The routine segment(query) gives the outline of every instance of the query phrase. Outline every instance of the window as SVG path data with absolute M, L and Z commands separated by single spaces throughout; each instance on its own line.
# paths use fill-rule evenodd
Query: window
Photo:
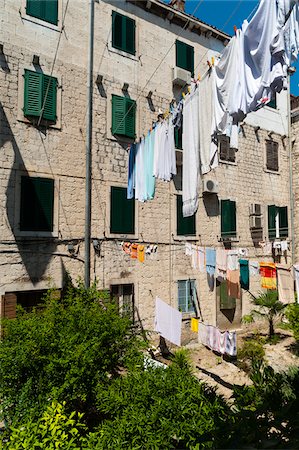
M 227 200 L 221 200 L 221 237 L 224 238 L 236 237 L 236 205 L 235 201 Z
M 227 281 L 226 280 L 222 282 L 221 282 L 219 286 L 220 302 L 220 310 L 226 310 L 235 309 L 236 307 L 236 299 L 229 296 L 228 293 Z
M 181 312 L 186 313 L 192 313 L 196 312 L 195 303 L 196 305 L 196 295 L 195 280 L 189 280 L 191 279 L 187 280 L 179 280 L 178 283 L 178 308 Z
M 58 21 L 58 0 L 27 0 L 26 7 L 26 13 L 31 16 L 37 18 L 55 25 L 57 25 Z
M 175 148 L 179 150 L 182 150 L 182 125 L 180 128 L 176 127 L 175 126 L 174 130 Z
M 190 217 L 183 217 L 182 207 L 183 209 L 182 195 L 177 195 L 177 235 L 180 236 L 195 236 L 196 232 L 195 215 L 194 215 Z
M 56 122 L 57 84 L 57 79 L 53 77 L 29 70 L 25 70 L 24 101 L 24 115 L 27 117 L 39 117 L 42 113 L 42 119 L 48 120 L 52 122 Z
M 194 74 L 194 48 L 191 46 L 185 43 L 178 40 L 176 40 L 176 66 L 191 72 L 191 76 L 195 75 Z
M 271 140 L 267 140 L 266 143 L 266 166 L 267 170 L 276 171 L 276 173 L 279 169 L 278 160 L 278 142 L 273 141 Z
M 135 55 L 135 20 L 123 15 L 113 11 L 112 14 L 112 46 L 117 49 Z
M 220 160 L 222 161 L 231 162 L 235 162 L 236 157 L 235 156 L 235 150 L 234 148 L 230 148 L 230 139 L 228 138 L 229 137 L 223 136 L 219 139 L 219 146 Z
M 110 222 L 110 233 L 127 234 L 135 234 L 135 203 L 134 199 L 127 200 L 127 189 L 122 187 L 111 187 L 111 199 Z
M 116 299 L 118 306 L 119 311 L 121 315 L 130 318 L 134 323 L 134 284 L 122 284 L 120 285 L 112 285 L 110 291 L 111 289 L 111 295 L 113 299 Z
M 288 237 L 288 212 L 287 207 L 278 207 L 274 205 L 270 205 L 268 208 L 268 233 L 269 239 L 282 238 Z
M 53 232 L 53 218 L 54 196 L 54 180 L 52 179 L 33 177 L 21 176 L 21 193 L 20 216 L 20 231 L 28 231 Z
M 128 97 L 123 97 L 115 95 L 112 95 L 112 135 L 119 135 L 131 138 L 135 138 L 135 126 L 136 106 L 136 102 Z
M 268 103 L 267 104 L 268 107 L 275 109 L 277 109 L 277 97 L 276 93 L 274 93 L 271 101 Z

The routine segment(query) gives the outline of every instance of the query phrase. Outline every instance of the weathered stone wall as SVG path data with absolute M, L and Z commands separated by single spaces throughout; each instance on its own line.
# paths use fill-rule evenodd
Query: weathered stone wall
M 54 67 L 53 62 L 59 38 L 59 27 L 47 26 L 26 16 L 22 0 L 5 0 L 1 13 L 0 41 L 4 43 L 4 56 L 0 56 L 1 163 L 0 176 L 0 293 L 46 288 L 54 285 L 60 288 L 66 271 L 75 279 L 84 275 L 85 145 L 87 58 L 88 36 L 88 8 L 84 1 L 73 0 L 69 5 Z M 121 241 L 131 237 L 111 235 L 109 231 L 109 192 L 112 185 L 126 186 L 127 180 L 128 144 L 111 137 L 111 94 L 121 94 L 123 83 L 129 83 L 129 96 L 137 101 L 137 136 L 146 133 L 160 108 L 165 111 L 174 95 L 172 87 L 172 69 L 175 64 L 175 38 L 181 33 L 180 39 L 195 47 L 195 67 L 203 73 L 205 69 L 208 49 L 221 50 L 222 43 L 198 35 L 124 2 L 100 2 L 95 4 L 95 53 L 94 76 L 103 75 L 103 87 L 94 86 L 93 176 L 92 189 L 92 236 L 102 241 L 100 254 L 91 249 L 91 279 L 97 279 L 100 287 L 108 288 L 112 284 L 134 283 L 135 301 L 146 328 L 151 329 L 153 325 L 154 303 L 156 294 L 176 308 L 178 299 L 177 280 L 195 279 L 202 317 L 208 323 L 229 327 L 239 326 L 239 317 L 249 311 L 249 298 L 245 293 L 237 311 L 237 316 L 232 324 L 217 310 L 216 291 L 209 292 L 205 275 L 191 268 L 191 259 L 185 255 L 185 239 L 176 239 L 176 191 L 174 183 L 157 182 L 155 200 L 144 204 L 136 201 L 136 219 L 137 241 L 158 244 L 157 255 L 146 258 L 145 263 L 130 259 L 122 250 Z M 263 129 L 255 133 L 253 127 L 245 123 L 235 164 L 224 163 L 207 177 L 219 181 L 219 194 L 201 198 L 196 218 L 197 236 L 192 242 L 205 246 L 222 247 L 220 240 L 220 220 L 218 199 L 235 199 L 237 207 L 237 241 L 231 246 L 249 248 L 249 257 L 255 260 L 271 259 L 271 255 L 264 255 L 262 249 L 253 246 L 249 226 L 249 204 L 262 203 L 264 235 L 267 236 L 267 205 L 289 206 L 287 142 L 278 135 L 272 137 L 279 142 L 280 173 L 270 173 L 265 170 L 265 139 L 269 136 Z M 57 217 L 55 239 L 43 238 L 20 238 L 17 233 L 20 174 L 41 174 L 55 179 L 55 212 Z M 25 68 L 33 70 L 32 59 L 33 53 L 40 56 L 41 69 L 46 73 L 52 73 L 59 79 L 58 102 L 59 119 L 55 128 L 37 130 L 24 119 L 22 113 L 22 76 Z M 111 13 L 114 8 L 136 19 L 137 50 L 136 57 L 123 56 L 111 48 Z M 71 257 L 67 250 L 69 241 L 75 244 L 76 257 Z M 155 112 L 151 111 L 146 96 L 151 89 Z M 259 291 L 259 280 L 251 280 L 251 292 Z M 284 105 L 284 93 L 279 101 Z M 62 11 L 66 4 L 63 0 Z

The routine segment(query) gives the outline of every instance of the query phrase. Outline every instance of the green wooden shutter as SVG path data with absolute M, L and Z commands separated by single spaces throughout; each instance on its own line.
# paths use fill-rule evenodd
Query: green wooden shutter
M 277 209 L 275 205 L 271 205 L 269 206 L 268 207 L 268 235 L 269 239 L 275 239 L 276 237 L 276 219 Z
M 26 13 L 31 16 L 34 17 L 41 19 L 43 19 L 42 10 L 42 2 L 39 0 L 27 0 L 26 5 Z
M 279 210 L 279 235 L 281 238 L 284 237 L 288 237 L 288 211 L 287 207 L 280 207 Z
M 126 136 L 133 138 L 135 137 L 135 125 L 136 107 L 136 103 L 135 101 L 128 98 L 125 98 L 126 102 L 125 123 L 125 132 Z
M 38 219 L 38 231 L 53 231 L 53 218 L 54 196 L 54 179 L 38 178 L 37 177 L 35 185 L 37 201 Z
M 175 148 L 181 150 L 182 150 L 182 127 L 180 128 L 176 127 L 174 128 L 174 132 Z
M 183 204 L 181 195 L 177 195 L 177 234 L 178 236 L 182 235 L 187 236 L 194 236 L 196 233 L 196 227 L 195 220 L 196 216 L 194 215 L 190 217 L 183 217 L 182 208 Z
M 25 116 L 33 116 L 37 117 L 40 115 L 42 103 L 42 74 L 28 70 L 25 70 L 25 76 L 24 74 L 25 79 L 24 88 L 24 106 L 23 110 Z
M 53 231 L 53 218 L 54 196 L 54 180 L 42 178 L 32 178 L 23 176 L 25 177 L 21 177 L 21 199 L 20 222 L 20 231 Z
M 178 307 L 179 311 L 184 312 L 194 312 L 195 310 L 194 305 L 194 301 L 196 297 L 195 282 L 194 280 L 179 280 L 178 283 Z
M 236 309 L 236 299 L 229 296 L 228 294 L 228 290 L 227 281 L 223 281 L 220 285 L 219 287 L 220 297 L 220 310 Z
M 124 25 L 125 31 L 125 51 L 131 54 L 135 54 L 135 20 L 132 19 L 128 17 L 125 17 L 125 27 Z
M 58 21 L 58 0 L 46 0 L 42 3 L 44 3 L 44 20 L 55 25 L 57 25 Z
M 268 103 L 267 104 L 268 107 L 275 109 L 277 109 L 277 97 L 275 92 L 273 95 L 273 96 L 272 100 Z
M 42 103 L 43 111 L 43 118 L 55 122 L 56 120 L 57 97 L 57 79 L 53 77 L 47 75 L 43 75 L 42 97 L 43 105 Z
M 124 134 L 126 133 L 125 126 L 125 122 L 124 118 L 126 111 L 126 99 L 127 98 L 114 95 L 112 95 L 112 134 L 126 135 Z
M 112 13 L 112 46 L 115 48 L 119 49 L 123 49 L 123 16 L 114 11 Z
M 111 187 L 111 193 L 110 216 L 110 233 L 131 234 L 135 234 L 135 203 L 134 199 L 127 200 L 127 189 L 120 187 Z
M 236 235 L 236 205 L 235 201 L 225 200 L 221 200 L 221 236 L 224 237 L 235 237 Z
M 193 47 L 178 40 L 176 40 L 176 66 L 184 69 L 190 71 L 193 76 L 194 70 L 194 49 Z

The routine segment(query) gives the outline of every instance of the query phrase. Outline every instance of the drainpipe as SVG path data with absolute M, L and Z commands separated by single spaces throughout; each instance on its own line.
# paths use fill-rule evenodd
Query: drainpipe
M 288 109 L 287 113 L 288 119 L 288 143 L 289 165 L 289 178 L 290 200 L 290 205 L 291 227 L 291 257 L 292 265 L 295 264 L 295 242 L 294 229 L 295 231 L 294 224 L 294 203 L 293 180 L 293 163 L 292 144 L 292 140 L 291 117 L 291 108 L 290 85 L 290 78 L 294 71 L 294 70 L 291 66 L 288 71 Z
M 91 229 L 91 186 L 92 164 L 92 136 L 93 102 L 93 66 L 94 44 L 94 0 L 90 0 L 89 33 L 89 56 L 88 63 L 87 108 L 86 138 L 86 173 L 85 196 L 85 270 L 85 286 L 87 289 L 90 285 L 90 251 Z

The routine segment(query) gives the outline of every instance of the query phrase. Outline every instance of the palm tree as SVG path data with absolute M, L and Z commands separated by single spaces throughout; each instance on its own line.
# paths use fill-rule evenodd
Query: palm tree
M 284 308 L 288 305 L 281 303 L 278 299 L 278 294 L 276 290 L 268 290 L 265 292 L 260 292 L 257 298 L 252 295 L 254 307 L 255 305 L 259 309 L 253 309 L 249 315 L 243 318 L 244 322 L 248 322 L 253 321 L 255 315 L 256 316 L 262 317 L 268 321 L 269 325 L 269 338 L 273 337 L 275 333 L 274 328 L 274 323 L 275 319 L 284 315 Z

